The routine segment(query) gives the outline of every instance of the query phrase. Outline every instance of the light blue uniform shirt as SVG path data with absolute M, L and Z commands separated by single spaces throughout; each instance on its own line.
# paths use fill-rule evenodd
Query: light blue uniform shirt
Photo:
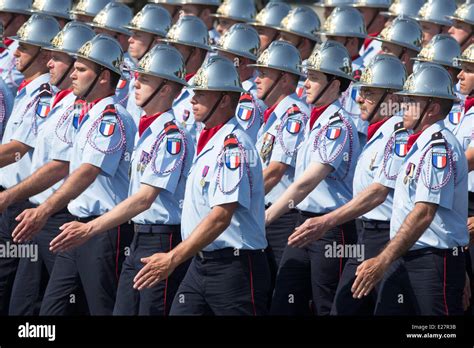
M 265 249 L 267 245 L 264 223 L 265 216 L 263 175 L 261 166 L 256 149 L 252 141 L 241 127 L 236 119 L 232 118 L 212 137 L 202 150 L 199 155 L 195 155 L 186 185 L 186 190 L 183 207 L 184 217 L 181 223 L 182 236 L 183 240 L 189 237 L 196 227 L 210 212 L 213 207 L 220 205 L 237 202 L 238 206 L 233 215 L 229 226 L 209 245 L 203 250 L 208 251 L 225 248 L 250 249 Z M 240 147 L 224 147 L 225 139 L 232 134 L 236 137 L 227 139 L 231 144 L 233 139 L 237 139 Z
M 2 143 L 4 144 L 8 143 L 12 140 L 17 140 L 27 145 L 32 148 L 19 160 L 1 169 L 0 174 L 0 185 L 6 188 L 10 188 L 27 178 L 31 173 L 31 160 L 37 137 L 39 131 L 48 118 L 38 116 L 37 112 L 44 111 L 42 104 L 40 107 L 40 99 L 39 95 L 42 84 L 49 84 L 49 74 L 44 74 L 35 79 L 25 86 L 16 97 L 11 115 L 7 122 L 4 132 Z M 43 103 L 50 102 L 43 99 Z
M 115 97 L 107 97 L 99 102 L 89 110 L 80 124 L 74 140 L 70 161 L 70 174 L 84 164 L 90 164 L 101 169 L 101 172 L 92 184 L 77 198 L 71 201 L 68 206 L 70 213 L 78 217 L 86 217 L 102 215 L 113 208 L 127 197 L 129 182 L 129 173 L 130 161 L 136 129 L 135 124 L 126 110 L 117 103 Z M 109 105 L 114 105 L 116 113 L 106 112 Z
M 56 133 L 59 125 L 64 122 L 68 115 L 73 113 L 73 108 L 76 97 L 72 92 L 70 92 L 52 108 L 48 116 L 48 121 L 38 135 L 38 137 L 32 157 L 31 170 L 31 174 L 32 174 L 45 165 L 53 160 L 52 154 L 53 144 L 55 143 L 54 139 L 57 137 Z M 30 202 L 39 205 L 45 201 L 61 186 L 65 179 L 63 179 L 46 190 L 30 198 Z M 54 97 L 52 103 L 54 102 Z
M 194 93 L 192 89 L 185 87 L 184 86 L 179 96 L 174 100 L 173 105 L 173 112 L 177 121 L 180 126 L 188 131 L 192 138 L 194 143 L 196 144 L 200 133 L 203 128 L 202 123 L 195 121 L 193 112 L 192 111 L 192 107 L 191 100 L 194 95 Z M 193 78 L 188 82 L 191 86 L 193 83 Z
M 378 183 L 391 189 L 384 202 L 369 212 L 363 215 L 364 218 L 373 220 L 384 221 L 390 221 L 393 207 L 393 195 L 396 181 L 400 168 L 407 153 L 407 143 L 410 132 L 403 128 L 403 116 L 392 116 L 378 129 L 362 150 L 355 169 L 353 185 L 354 197 L 374 183 Z
M 5 127 L 13 109 L 14 99 L 13 95 L 11 91 L 2 79 L 0 79 L 0 142 L 2 139 Z
M 256 91 L 256 86 L 253 78 L 242 83 L 243 87 L 247 92 L 241 96 L 239 103 L 236 109 L 236 114 L 237 120 L 253 141 L 256 143 L 258 132 L 263 122 L 264 113 L 267 108 L 263 101 L 257 98 Z
M 360 133 L 359 140 L 362 146 L 366 143 L 366 137 L 368 129 L 368 121 L 363 121 L 360 117 L 361 111 L 358 103 L 357 102 L 357 97 L 359 92 L 359 88 L 354 88 L 354 83 L 351 83 L 346 91 L 342 93 L 340 101 L 346 114 L 350 116 L 356 126 L 358 132 Z M 363 57 L 359 57 L 352 62 L 352 67 L 354 72 L 358 70 L 362 70 L 365 68 Z
M 304 128 L 306 123 L 310 116 L 310 112 L 306 104 L 301 101 L 294 92 L 282 100 L 268 118 L 267 123 L 261 126 L 257 139 L 256 147 L 259 152 L 263 168 L 267 168 L 271 162 L 278 162 L 286 164 L 288 167 L 278 184 L 265 196 L 265 204 L 271 204 L 277 201 L 293 182 L 295 177 L 296 156 L 299 147 L 303 139 Z
M 454 105 L 453 109 L 445 120 L 444 122 L 446 127 L 455 135 L 457 139 L 460 143 L 465 151 L 469 148 L 474 128 L 473 129 L 474 117 L 474 108 L 471 108 L 466 115 L 464 107 L 464 101 L 463 103 Z M 468 176 L 468 189 L 470 192 L 474 192 L 474 172 L 470 172 Z
M 297 207 L 299 210 L 315 213 L 327 213 L 345 204 L 352 199 L 352 185 L 354 172 L 358 157 L 361 151 L 356 128 L 351 118 L 345 114 L 338 99 L 323 112 L 310 130 L 310 122 L 306 124 L 304 139 L 301 147 L 298 152 L 296 167 L 296 178 L 300 177 L 312 163 L 328 164 L 334 168 L 333 172 L 323 180 L 319 184 Z
M 24 76 L 16 69 L 14 53 L 17 48 L 18 48 L 19 42 L 15 40 L 11 45 L 0 54 L 0 74 L 1 80 L 3 80 L 10 90 L 12 95 L 16 97 L 17 90 L 19 86 L 24 79 Z
M 138 192 L 142 184 L 160 188 L 160 192 L 150 208 L 132 219 L 135 223 L 144 224 L 154 224 L 177 225 L 181 224 L 181 212 L 186 182 L 186 178 L 193 160 L 194 150 L 194 145 L 189 135 L 185 130 L 178 130 L 172 111 L 168 111 L 157 118 L 143 133 L 141 137 L 136 133 L 135 146 L 131 162 L 131 173 L 129 193 L 130 196 Z
M 432 203 L 438 205 L 434 219 L 426 230 L 413 246 L 411 250 L 429 247 L 433 247 L 441 249 L 447 249 L 467 245 L 469 241 L 466 221 L 468 216 L 468 202 L 467 181 L 468 175 L 467 161 L 461 145 L 450 131 L 444 127 L 444 121 L 438 121 L 423 132 L 409 151 L 404 161 L 396 182 L 394 197 L 393 211 L 391 221 L 391 238 L 394 238 L 407 216 L 414 208 L 416 203 L 421 202 Z M 449 154 L 446 148 L 450 150 Z

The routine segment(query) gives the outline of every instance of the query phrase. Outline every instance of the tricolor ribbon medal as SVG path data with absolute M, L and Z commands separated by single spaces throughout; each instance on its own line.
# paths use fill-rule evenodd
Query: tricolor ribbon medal
M 413 178 L 415 171 L 415 164 L 411 163 L 409 163 L 406 168 L 406 175 L 404 179 L 404 184 L 407 184 L 409 180 L 411 180 Z
M 137 171 L 140 171 L 142 174 L 149 163 L 151 158 L 151 155 L 145 151 L 142 151 L 139 162 L 137 165 Z
M 446 151 L 438 150 L 433 150 L 432 155 L 432 163 L 435 168 L 439 169 L 443 169 L 446 167 L 447 163 L 447 155 Z
M 167 140 L 166 148 L 168 152 L 172 155 L 175 155 L 180 153 L 181 152 L 182 144 L 182 140 L 178 138 L 168 137 Z M 172 121 L 165 123 L 164 130 L 167 136 L 173 135 L 174 134 L 179 133 L 179 129 L 177 125 Z
M 51 110 L 51 106 L 50 106 L 52 95 L 51 91 L 50 86 L 49 84 L 43 84 L 40 88 L 39 97 L 39 101 L 36 110 L 36 115 L 42 118 L 46 118 Z
M 201 187 L 204 187 L 205 185 L 205 179 L 208 174 L 210 167 L 206 165 L 205 167 L 204 165 L 202 172 L 202 176 L 200 182 Z
M 243 121 L 248 121 L 251 119 L 254 109 L 253 105 L 252 104 L 252 98 L 250 94 L 247 93 L 242 95 L 239 101 L 239 107 L 237 112 L 237 116 Z
M 226 138 L 224 142 L 225 156 L 225 161 L 226 167 L 232 170 L 234 170 L 240 167 L 241 161 L 241 155 L 238 146 L 238 141 L 234 134 L 229 134 Z
M 275 138 L 275 136 L 269 133 L 267 133 L 264 135 L 262 147 L 260 151 L 260 156 L 265 163 L 272 151 Z

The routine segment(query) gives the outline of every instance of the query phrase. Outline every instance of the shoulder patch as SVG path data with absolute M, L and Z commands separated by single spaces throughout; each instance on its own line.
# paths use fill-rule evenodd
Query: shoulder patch
M 167 140 L 166 148 L 168 152 L 172 155 L 176 155 L 180 153 L 182 148 L 182 140 L 181 138 L 173 137 L 168 137 Z M 170 136 L 175 134 L 179 134 L 179 130 L 177 125 L 172 121 L 168 121 L 164 126 L 165 135 Z
M 287 120 L 286 126 L 286 130 L 291 134 L 297 134 L 301 131 L 302 127 L 302 123 L 300 120 L 291 118 Z
M 432 156 L 432 164 L 435 168 L 439 169 L 443 169 L 446 167 L 448 160 L 448 155 L 446 150 L 442 149 L 433 149 Z
M 433 134 L 431 140 L 432 146 L 446 146 L 446 143 L 441 132 L 437 132 Z
M 99 126 L 99 131 L 103 136 L 108 137 L 112 136 L 114 134 L 116 127 L 116 119 L 113 120 L 109 118 L 110 119 L 102 119 L 101 123 Z M 117 117 L 117 112 L 115 107 L 112 103 L 106 107 L 102 113 L 103 118 L 111 116 L 115 118 Z
M 289 109 L 288 107 L 287 113 L 286 111 L 288 117 L 290 117 L 294 116 L 298 114 L 301 114 L 301 111 L 299 107 L 295 104 L 293 104 Z
M 329 126 L 326 132 L 326 137 L 331 140 L 333 140 L 337 139 L 341 135 L 342 127 L 333 125 L 329 125 Z
M 249 121 L 251 118 L 254 111 L 252 94 L 246 93 L 240 97 L 239 102 L 239 106 L 237 112 L 237 116 L 243 121 Z
M 406 131 L 405 127 L 404 129 L 403 120 L 402 122 L 396 123 L 394 127 L 394 132 L 397 132 Z
M 51 86 L 47 83 L 40 85 L 38 97 L 39 99 L 38 104 L 36 108 L 36 115 L 41 118 L 46 118 L 51 110 L 51 101 L 52 97 Z
M 238 148 L 239 143 L 237 137 L 233 133 L 228 135 L 227 135 L 224 141 L 225 164 L 228 169 L 234 170 L 239 168 L 241 164 L 241 157 L 240 152 Z

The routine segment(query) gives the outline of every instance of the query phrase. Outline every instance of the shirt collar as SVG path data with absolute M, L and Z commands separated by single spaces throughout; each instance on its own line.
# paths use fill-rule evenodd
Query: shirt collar
M 432 134 L 441 131 L 445 128 L 444 121 L 440 120 L 430 126 L 424 131 L 422 133 L 415 143 L 416 144 L 418 149 L 422 149 L 430 142 L 432 138 Z
M 277 106 L 273 112 L 278 119 L 281 119 L 282 117 L 288 109 L 292 104 L 296 104 L 298 105 L 300 101 L 299 97 L 298 99 L 296 92 L 292 94 L 287 96 L 279 102 Z
M 164 125 L 169 122 L 175 120 L 175 118 L 172 109 L 170 109 L 159 116 L 148 128 L 153 134 L 158 133 L 159 133 L 164 129 Z M 146 132 L 147 131 L 143 132 L 146 133 Z
M 196 158 L 200 157 L 209 150 L 213 148 L 216 144 L 221 144 L 223 147 L 225 135 L 226 136 L 231 133 L 237 128 L 239 124 L 236 118 L 237 117 L 232 117 L 209 141 L 204 147 L 200 153 Z
M 30 96 L 34 94 L 39 89 L 41 85 L 45 83 L 49 83 L 50 77 L 51 76 L 47 73 L 39 76 L 26 85 L 24 88 L 25 93 Z M 53 91 L 52 89 L 53 93 L 54 95 L 54 89 Z

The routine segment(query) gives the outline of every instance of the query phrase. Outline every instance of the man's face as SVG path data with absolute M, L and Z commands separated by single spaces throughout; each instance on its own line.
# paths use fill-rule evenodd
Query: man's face
M 139 74 L 135 82 L 135 97 L 137 106 L 142 107 L 145 103 L 156 90 L 160 85 L 162 80 L 158 77 L 148 75 L 144 74 Z
M 458 76 L 458 78 L 460 82 L 460 92 L 464 95 L 469 95 L 474 89 L 474 63 L 462 63 L 462 66 L 461 64 L 462 69 Z
M 258 68 L 257 75 L 255 81 L 257 89 L 257 98 L 261 99 L 265 96 L 270 89 L 273 88 L 276 81 L 280 77 L 281 72 L 273 69 L 263 68 Z
M 205 119 L 215 106 L 222 94 L 220 92 L 212 91 L 195 91 L 194 95 L 191 101 L 194 117 L 197 122 L 201 122 Z
M 470 24 L 466 23 L 456 20 L 453 21 L 453 26 L 449 29 L 448 33 L 461 45 L 462 43 L 466 48 L 472 41 L 472 27 Z M 471 37 L 471 40 L 468 40 L 469 37 Z
M 258 33 L 260 38 L 261 46 L 260 50 L 262 51 L 266 49 L 272 42 L 274 40 L 277 38 L 278 34 L 277 30 L 273 29 L 274 28 L 260 27 L 256 27 Z
M 27 21 L 27 16 L 10 13 L 2 12 L 0 12 L 0 20 L 4 28 L 4 37 L 16 36 L 17 31 L 23 23 Z
M 421 114 L 425 108 L 429 98 L 414 96 L 405 96 L 403 99 L 403 111 L 404 109 L 403 122 L 405 129 L 414 129 L 418 121 L 421 116 Z
M 376 107 L 382 97 L 383 97 L 384 91 L 383 89 L 362 87 L 358 95 L 357 100 L 359 104 L 361 112 L 360 118 L 364 121 L 368 121 L 369 117 Z M 379 114 L 381 109 L 379 109 L 370 122 L 374 123 L 380 120 Z
M 31 66 L 30 62 L 34 59 L 40 49 L 39 47 L 23 43 L 19 43 L 19 45 L 17 49 L 16 49 L 14 53 L 14 57 L 16 58 L 16 67 L 19 72 L 24 72 L 28 66 L 29 65 Z
M 290 43 L 294 46 L 298 48 L 298 46 L 301 42 L 302 38 L 298 36 L 290 33 L 285 32 L 281 32 L 279 37 L 279 41 L 280 40 L 286 41 Z
M 61 79 L 66 80 L 68 76 L 64 77 L 74 60 L 66 53 L 58 52 L 53 51 L 47 65 L 49 70 L 50 76 L 50 81 L 52 85 L 59 87 L 58 85 Z
M 306 103 L 311 104 L 315 103 L 316 98 L 326 86 L 328 82 L 327 77 L 324 73 L 309 70 L 307 78 L 305 82 L 304 86 L 306 93 Z M 317 102 L 319 106 L 321 101 L 321 97 Z
M 94 30 L 97 34 L 105 34 L 110 36 L 116 39 L 120 44 L 124 52 L 128 50 L 129 43 L 128 40 L 128 36 L 117 32 L 102 28 L 95 27 Z
M 422 45 L 423 47 L 427 45 L 432 38 L 436 35 L 441 33 L 442 28 L 440 25 L 432 23 L 424 22 L 422 20 L 421 25 L 423 33 Z
M 222 36 L 223 35 L 229 30 L 231 26 L 239 22 L 226 18 L 218 18 L 217 21 L 216 29 L 218 33 Z
M 400 46 L 395 44 L 384 42 L 382 42 L 382 44 L 381 49 L 383 53 L 388 54 L 394 56 L 398 58 L 402 54 L 403 50 L 404 49 Z
M 71 75 L 73 94 L 77 96 L 83 96 L 87 91 L 91 84 L 95 80 L 97 76 L 95 63 L 81 58 L 77 58 L 79 59 L 74 63 L 74 69 Z
M 76 21 L 79 21 L 85 23 L 91 23 L 93 21 L 94 17 L 86 15 L 81 14 L 77 14 L 73 16 Z
M 138 60 L 142 58 L 151 46 L 151 45 L 154 40 L 154 36 L 153 34 L 140 31 L 132 31 L 132 36 L 129 37 L 128 42 L 129 44 L 128 51 L 131 57 Z

